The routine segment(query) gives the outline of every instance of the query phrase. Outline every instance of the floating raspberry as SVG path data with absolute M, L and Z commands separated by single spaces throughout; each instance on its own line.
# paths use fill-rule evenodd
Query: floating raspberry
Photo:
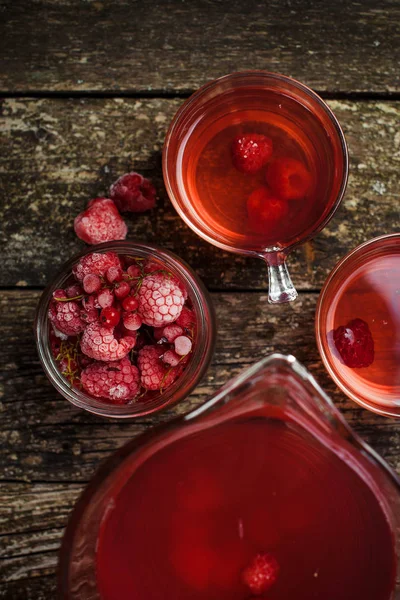
M 140 375 L 138 370 L 127 357 L 119 361 L 111 362 L 105 364 L 96 362 L 90 365 L 81 372 L 81 382 L 84 390 L 92 396 L 111 400 L 116 404 L 122 404 L 129 400 L 133 400 L 139 391 L 140 383 Z
M 101 281 L 99 276 L 95 274 L 89 273 L 83 278 L 83 283 L 82 281 L 84 291 L 88 294 L 90 294 L 99 291 L 101 286 Z
M 276 582 L 279 571 L 279 566 L 277 561 L 272 554 L 263 552 L 256 555 L 250 564 L 242 573 L 242 582 L 248 587 L 252 594 L 257 595 L 261 595 L 271 588 L 272 585 Z
M 177 366 L 179 363 L 181 359 L 181 357 L 172 350 L 168 350 L 163 354 L 162 358 L 163 362 L 173 367 Z
M 332 332 L 335 345 L 345 365 L 351 368 L 362 368 L 370 366 L 374 360 L 374 341 L 371 332 L 367 323 L 361 319 L 357 318 L 348 322 L 346 326 L 340 326 Z
M 111 290 L 107 288 L 105 288 L 98 293 L 97 298 L 97 302 L 102 309 L 111 307 L 114 301 L 114 296 Z
M 162 337 L 164 337 L 169 343 L 173 343 L 175 339 L 179 336 L 182 336 L 183 332 L 182 326 L 181 328 L 179 325 L 174 324 L 164 327 L 162 331 Z
M 78 281 L 82 281 L 86 274 L 95 274 L 104 277 L 107 271 L 111 267 L 116 267 L 121 268 L 120 258 L 114 252 L 106 252 L 104 253 L 93 253 L 86 255 L 80 259 L 79 263 L 73 267 L 73 273 Z
M 184 298 L 182 292 L 176 283 L 169 278 L 168 275 L 158 274 L 151 274 L 144 278 L 138 294 L 139 304 L 139 312 L 145 324 L 155 327 L 159 327 L 171 323 L 177 319 L 181 313 L 184 302 Z
M 266 176 L 267 183 L 275 194 L 279 197 L 285 200 L 298 200 L 304 198 L 311 186 L 312 180 L 310 173 L 301 161 L 291 158 L 278 158 L 269 165 Z
M 286 201 L 276 197 L 267 187 L 263 186 L 255 190 L 249 197 L 247 201 L 248 223 L 251 230 L 258 233 L 270 233 L 273 228 L 286 217 L 289 211 L 288 205 Z
M 110 188 L 110 197 L 115 203 L 118 209 L 122 212 L 143 212 L 154 207 L 156 195 L 156 190 L 150 181 L 139 174 L 135 172 L 131 172 L 120 177 Z
M 127 232 L 127 227 L 119 213 L 113 201 L 107 198 L 97 198 L 90 201 L 86 210 L 78 215 L 74 221 L 74 226 L 75 232 L 80 239 L 89 244 L 96 244 L 116 240 L 122 240 L 126 238 Z
M 233 140 L 231 148 L 233 164 L 241 172 L 249 174 L 254 174 L 267 164 L 272 154 L 273 149 L 272 140 L 265 135 L 254 133 L 239 135 Z
M 186 336 L 182 336 L 182 335 L 177 337 L 174 341 L 174 345 L 175 351 L 179 356 L 186 356 L 190 352 L 192 348 L 192 344 L 191 339 Z
M 121 338 L 119 341 L 114 337 L 114 328 L 105 326 L 100 323 L 92 323 L 85 328 L 81 342 L 81 348 L 82 352 L 93 359 L 107 362 L 117 360 L 124 358 L 135 345 L 136 340 L 134 335 Z
M 81 309 L 79 305 L 76 301 L 58 301 L 54 299 L 50 303 L 48 313 L 48 317 L 57 330 L 68 336 L 74 336 L 83 331 L 86 325 L 86 323 L 82 320 L 80 315 Z M 65 291 L 63 295 L 65 298 Z
M 138 313 L 130 312 L 128 313 L 124 313 L 123 316 L 123 323 L 126 329 L 130 331 L 135 331 L 139 329 L 141 327 L 142 323 L 142 319 Z
M 175 324 L 180 326 L 184 328 L 185 329 L 191 329 L 195 326 L 196 322 L 196 319 L 194 311 L 185 306 L 182 309 L 181 313 L 177 319 L 176 318 Z
M 177 372 L 172 368 L 168 369 L 162 361 L 163 349 L 157 346 L 148 346 L 143 347 L 139 352 L 137 362 L 141 375 L 141 380 L 142 386 L 149 390 L 161 390 L 166 388 L 173 383 L 177 376 Z

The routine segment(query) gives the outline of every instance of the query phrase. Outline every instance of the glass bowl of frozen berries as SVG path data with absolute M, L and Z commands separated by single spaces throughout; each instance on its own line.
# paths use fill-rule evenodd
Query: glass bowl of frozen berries
M 399 342 L 400 322 L 400 234 L 396 233 L 379 237 L 366 242 L 349 252 L 336 266 L 328 278 L 321 292 L 316 313 L 316 339 L 321 356 L 329 373 L 339 387 L 352 399 L 365 408 L 386 416 L 400 417 L 400 346 Z
M 199 279 L 189 266 L 174 254 L 151 245 L 128 241 L 100 244 L 82 252 L 67 262 L 42 295 L 36 314 L 35 330 L 38 353 L 46 374 L 54 386 L 65 398 L 78 407 L 105 417 L 128 418 L 150 414 L 184 399 L 194 388 L 205 373 L 213 353 L 216 329 L 214 313 L 210 297 Z

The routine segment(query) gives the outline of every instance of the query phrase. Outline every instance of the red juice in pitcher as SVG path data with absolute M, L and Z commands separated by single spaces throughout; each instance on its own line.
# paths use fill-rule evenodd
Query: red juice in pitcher
M 97 580 L 101 600 L 244 600 L 259 597 L 275 600 L 389 600 L 394 588 L 395 566 L 394 538 L 379 491 L 364 479 L 359 465 L 346 462 L 290 418 L 280 419 L 254 415 L 245 415 L 207 429 L 197 427 L 190 433 L 147 455 L 118 493 L 110 492 L 111 501 L 107 513 L 103 518 L 97 543 Z

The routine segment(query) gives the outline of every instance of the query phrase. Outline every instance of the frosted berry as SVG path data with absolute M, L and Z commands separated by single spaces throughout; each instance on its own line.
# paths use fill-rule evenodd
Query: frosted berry
M 139 314 L 135 312 L 129 312 L 123 314 L 123 323 L 126 329 L 130 331 L 134 331 L 138 330 L 141 326 L 142 324 L 142 320 Z
M 181 313 L 177 319 L 176 319 L 175 323 L 185 329 L 191 329 L 195 326 L 196 322 L 196 319 L 194 311 L 185 306 L 182 309 Z
M 129 277 L 136 279 L 142 276 L 142 270 L 139 265 L 133 264 L 135 265 L 130 265 L 127 270 Z
M 184 302 L 184 298 L 181 290 L 167 275 L 161 274 L 151 274 L 145 277 L 138 293 L 139 305 L 139 312 L 145 324 L 154 327 L 159 327 L 171 323 L 177 319 L 181 313 Z
M 122 268 L 113 266 L 108 269 L 107 270 L 106 274 L 106 278 L 109 283 L 113 283 L 122 280 L 123 274 Z
M 141 380 L 142 386 L 149 390 L 162 390 L 172 384 L 176 377 L 176 373 L 165 365 L 161 359 L 163 352 L 161 348 L 157 346 L 144 346 L 139 352 L 137 362 L 141 375 Z
M 175 339 L 174 344 L 175 351 L 178 355 L 182 356 L 186 356 L 191 350 L 192 348 L 192 343 L 190 339 L 186 336 L 180 336 Z
M 150 181 L 138 173 L 132 172 L 121 176 L 110 188 L 110 197 L 115 203 L 118 209 L 122 212 L 143 212 L 154 207 L 156 196 L 156 190 Z
M 97 301 L 100 307 L 104 309 L 105 308 L 111 307 L 114 301 L 114 296 L 111 290 L 107 288 L 105 288 L 98 293 L 97 297 Z
M 143 267 L 143 271 L 145 274 L 149 274 L 163 270 L 161 265 L 160 264 L 150 260 L 147 260 Z
M 303 198 L 310 189 L 312 181 L 311 175 L 303 163 L 293 158 L 278 158 L 269 165 L 266 176 L 267 182 L 274 194 L 285 200 L 298 200 Z
M 125 298 L 130 293 L 131 289 L 129 285 L 126 281 L 120 281 L 122 282 L 117 282 L 114 287 L 114 292 L 116 297 L 119 299 Z
M 256 555 L 248 567 L 243 570 L 242 575 L 242 581 L 248 588 L 252 594 L 257 595 L 263 594 L 270 589 L 277 579 L 279 571 L 279 565 L 273 554 L 263 552 Z
M 74 336 L 83 331 L 86 324 L 81 318 L 80 313 L 81 309 L 79 305 L 76 301 L 63 301 L 63 302 L 53 299 L 50 304 L 48 312 L 49 319 L 58 331 L 68 336 Z
M 184 332 L 182 328 L 174 323 L 174 324 L 166 326 L 162 331 L 162 337 L 164 337 L 169 343 L 173 343 L 175 339 L 179 336 L 183 336 L 182 335 Z
M 74 284 L 67 287 L 66 286 L 65 292 L 67 297 L 72 299 L 79 299 L 79 297 L 83 295 L 83 290 L 80 285 L 76 284 Z
M 85 211 L 81 213 L 75 218 L 74 227 L 77 236 L 85 242 L 89 244 L 95 244 L 117 240 L 122 240 L 126 238 L 127 232 L 127 227 L 113 201 L 107 198 L 97 198 L 90 201 Z
M 341 326 L 334 330 L 333 337 L 335 345 L 345 365 L 351 368 L 361 368 L 370 366 L 374 360 L 374 341 L 368 325 L 364 320 L 358 318 L 348 322 L 346 326 Z
M 81 374 L 81 382 L 84 390 L 92 396 L 111 400 L 116 404 L 122 404 L 129 400 L 134 399 L 138 392 L 140 387 L 140 375 L 137 367 L 131 364 L 129 358 L 125 358 L 119 361 L 104 363 L 95 362 L 85 368 Z
M 289 209 L 287 202 L 277 197 L 264 185 L 252 192 L 248 199 L 247 203 L 248 223 L 251 230 L 258 233 L 269 233 L 288 215 Z
M 65 290 L 61 288 L 57 288 L 52 294 L 53 298 L 59 301 L 67 300 L 68 298 L 66 290 Z
M 99 311 L 98 311 L 96 298 L 93 296 L 83 297 L 82 304 L 83 307 L 80 314 L 82 320 L 86 323 L 92 323 L 98 320 L 99 316 Z
M 122 302 L 122 306 L 125 311 L 133 311 L 137 310 L 139 306 L 139 302 L 137 297 L 131 296 L 127 296 Z
M 113 252 L 98 253 L 94 252 L 81 258 L 78 264 L 73 267 L 73 273 L 78 281 L 82 281 L 86 274 L 95 274 L 104 277 L 107 271 L 111 267 L 117 267 L 121 268 L 120 258 Z
M 84 291 L 88 294 L 90 294 L 99 291 L 101 286 L 101 281 L 99 276 L 95 274 L 89 274 L 85 275 L 85 276 L 82 283 Z
M 105 326 L 100 323 L 92 323 L 85 328 L 81 341 L 81 349 L 84 354 L 96 360 L 105 361 L 110 361 L 119 360 L 125 357 L 134 346 L 136 340 L 134 335 L 124 337 L 118 340 L 114 337 L 114 328 Z
M 254 174 L 267 164 L 271 157 L 273 149 L 272 140 L 268 137 L 264 135 L 255 133 L 248 133 L 236 137 L 233 141 L 231 149 L 233 164 L 241 172 L 249 174 Z
M 177 366 L 179 363 L 181 359 L 181 357 L 172 350 L 168 350 L 163 354 L 162 359 L 165 363 L 173 367 Z
M 100 322 L 108 327 L 115 327 L 119 323 L 121 315 L 120 311 L 114 307 L 109 307 L 103 308 L 100 314 Z

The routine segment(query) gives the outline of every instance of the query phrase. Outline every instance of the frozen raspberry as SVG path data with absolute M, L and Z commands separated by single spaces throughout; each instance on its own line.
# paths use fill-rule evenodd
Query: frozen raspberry
M 78 264 L 73 267 L 73 273 L 77 280 L 82 282 L 86 274 L 95 274 L 104 277 L 107 271 L 111 267 L 116 267 L 121 268 L 120 258 L 114 252 L 96 253 L 94 252 L 81 258 Z
M 75 232 L 80 239 L 89 244 L 96 244 L 116 240 L 122 240 L 126 238 L 127 232 L 127 227 L 119 213 L 113 201 L 107 198 L 98 198 L 90 201 L 85 211 L 81 213 L 75 218 L 74 225 Z
M 131 364 L 129 358 L 125 358 L 119 361 L 106 363 L 93 363 L 83 370 L 81 374 L 81 382 L 85 391 L 92 396 L 111 400 L 116 404 L 121 404 L 134 398 L 138 393 L 140 385 L 140 375 L 137 367 Z
M 134 335 L 124 337 L 118 340 L 114 337 L 114 328 L 105 326 L 100 323 L 93 323 L 88 325 L 84 331 L 81 341 L 81 349 L 84 354 L 96 360 L 107 361 L 119 360 L 125 357 L 134 346 L 136 339 Z
M 172 350 L 168 350 L 163 354 L 162 359 L 165 363 L 173 367 L 177 366 L 179 363 L 181 359 L 181 357 Z
M 130 293 L 131 289 L 128 283 L 124 281 L 122 281 L 116 283 L 114 289 L 115 296 L 119 299 L 125 298 Z
M 118 209 L 122 212 L 143 212 L 154 207 L 156 195 L 156 190 L 150 181 L 138 173 L 132 172 L 121 176 L 110 188 L 110 196 L 115 203 Z
M 272 229 L 282 220 L 286 217 L 289 211 L 288 205 L 286 201 L 276 197 L 267 187 L 263 186 L 252 192 L 247 201 L 248 223 L 251 230 L 258 233 L 270 234 Z
M 122 268 L 113 266 L 108 269 L 107 268 L 106 277 L 109 283 L 113 283 L 122 280 L 123 274 Z
M 88 294 L 90 294 L 99 291 L 101 286 L 101 281 L 99 276 L 91 273 L 86 275 L 85 276 L 82 283 L 84 291 Z
M 83 291 L 80 285 L 76 284 L 67 287 L 65 290 L 66 295 L 68 298 L 79 299 L 79 297 L 83 295 Z
M 175 323 L 185 329 L 192 329 L 193 327 L 196 323 L 196 319 L 194 311 L 185 306 L 182 309 L 180 316 L 176 319 Z
M 292 158 L 278 158 L 270 164 L 267 170 L 266 179 L 268 184 L 274 193 L 279 197 L 285 200 L 298 200 L 304 198 L 311 186 L 312 180 L 310 173 L 302 162 Z
M 181 290 L 167 275 L 159 274 L 151 274 L 144 278 L 138 294 L 139 304 L 139 312 L 145 324 L 155 327 L 159 327 L 171 323 L 177 319 L 181 313 L 184 302 L 184 298 Z
M 127 296 L 122 302 L 122 306 L 125 311 L 131 312 L 137 310 L 139 306 L 139 302 L 137 297 L 131 296 Z
M 138 367 L 141 373 L 141 380 L 142 386 L 149 390 L 161 390 L 166 388 L 173 383 L 176 378 L 177 374 L 173 369 L 169 369 L 163 362 L 161 358 L 163 354 L 163 350 L 157 346 L 145 346 L 139 351 L 137 361 Z
M 272 554 L 263 552 L 256 555 L 248 567 L 243 570 L 242 575 L 242 582 L 248 587 L 252 594 L 257 595 L 261 595 L 271 588 L 272 585 L 276 582 L 279 571 L 279 566 L 277 561 Z
M 99 314 L 97 300 L 94 296 L 87 296 L 82 298 L 82 303 L 83 307 L 81 311 L 81 317 L 85 323 L 91 323 L 97 321 L 99 317 Z
M 231 148 L 233 164 L 241 172 L 249 174 L 254 174 L 267 164 L 272 154 L 273 149 L 272 140 L 265 135 L 253 133 L 239 135 L 234 140 Z
M 142 320 L 139 314 L 134 312 L 130 312 L 128 313 L 124 313 L 123 316 L 123 323 L 126 329 L 130 331 L 134 331 L 138 330 L 141 326 L 142 324 Z
M 58 331 L 68 336 L 74 336 L 81 332 L 85 328 L 86 324 L 81 318 L 80 313 L 81 309 L 79 305 L 76 301 L 65 301 L 63 302 L 53 299 L 50 304 L 48 314 L 49 319 Z
M 370 366 L 374 360 L 374 341 L 371 332 L 367 323 L 361 319 L 357 318 L 348 322 L 346 326 L 341 326 L 333 331 L 333 337 L 335 345 L 345 365 L 351 368 L 361 368 Z
M 174 324 L 166 326 L 162 331 L 162 337 L 164 337 L 169 343 L 173 343 L 176 338 L 184 333 L 182 327 L 179 326 L 174 323 Z
M 192 344 L 191 340 L 187 336 L 183 336 L 181 335 L 174 340 L 174 345 L 175 351 L 178 355 L 182 356 L 186 356 L 191 350 L 192 348 Z
M 107 327 L 115 327 L 119 323 L 121 315 L 120 311 L 114 307 L 107 307 L 103 308 L 100 314 L 100 322 Z

